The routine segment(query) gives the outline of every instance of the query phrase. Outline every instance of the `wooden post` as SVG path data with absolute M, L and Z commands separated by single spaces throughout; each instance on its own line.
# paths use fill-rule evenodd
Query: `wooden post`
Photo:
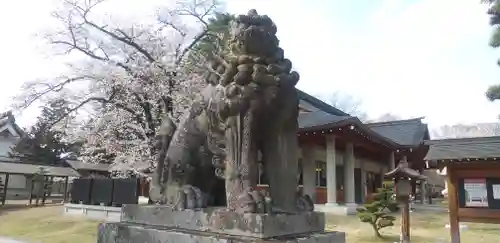
M 410 213 L 409 198 L 405 198 L 403 201 L 403 208 L 401 212 L 401 229 L 400 242 L 403 243 L 409 243 L 410 241 Z
M 456 179 L 454 174 L 453 167 L 448 166 L 447 176 L 448 190 L 448 203 L 449 207 L 450 229 L 451 243 L 460 243 L 460 231 L 458 213 L 458 193 L 457 189 L 458 185 L 458 181 Z
M 51 176 L 49 177 L 50 179 L 48 186 L 49 186 L 48 189 L 48 197 L 51 197 L 52 195 L 52 190 L 54 189 L 53 185 L 54 187 L 54 176 Z
M 33 192 L 35 185 L 34 186 L 35 182 L 35 181 L 32 177 L 31 180 L 31 182 L 29 194 L 29 205 L 33 204 L 32 203 L 33 197 Z
M 143 180 L 142 176 L 139 180 L 140 185 L 140 189 L 139 196 L 143 196 L 144 194 L 145 189 L 143 181 Z
M 68 190 L 68 185 L 69 177 L 65 177 L 64 188 L 64 193 L 63 202 L 67 202 Z
M 411 194 L 414 202 L 415 200 L 416 202 L 416 189 L 417 187 L 416 182 L 415 180 L 411 180 Z
M 41 201 L 42 206 L 45 205 L 45 202 L 48 195 L 48 188 L 49 184 L 52 179 L 52 177 L 44 176 L 44 179 L 42 189 L 42 203 Z
M 5 174 L 5 179 L 3 191 L 2 194 L 3 192 L 2 201 L 2 205 L 5 205 L 7 196 L 7 193 L 9 181 L 10 174 L 8 173 Z

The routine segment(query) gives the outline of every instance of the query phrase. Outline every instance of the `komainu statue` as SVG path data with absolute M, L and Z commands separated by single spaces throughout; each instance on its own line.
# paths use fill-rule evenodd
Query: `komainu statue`
M 238 16 L 231 26 L 231 40 L 225 50 L 211 60 L 206 77 L 207 86 L 176 127 L 168 118 L 163 123 L 159 139 L 161 151 L 156 174 L 153 180 L 150 194 L 153 201 L 182 209 L 224 205 L 228 210 L 244 213 L 290 213 L 313 210 L 313 204 L 308 195 L 302 196 L 297 193 L 298 181 L 298 143 L 297 139 L 298 125 L 298 99 L 295 87 L 299 79 L 299 74 L 292 70 L 292 62 L 285 58 L 276 35 L 277 27 L 269 17 L 258 15 L 255 10 L 250 10 L 248 14 Z M 259 152 L 268 177 L 270 192 L 270 199 L 256 189 L 257 181 L 257 159 Z

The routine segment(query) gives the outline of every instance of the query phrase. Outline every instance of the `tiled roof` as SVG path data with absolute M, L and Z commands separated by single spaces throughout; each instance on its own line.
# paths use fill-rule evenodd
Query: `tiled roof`
M 109 165 L 105 164 L 95 164 L 85 163 L 80 161 L 74 160 L 66 160 L 66 163 L 74 169 L 77 170 L 84 170 L 101 171 L 105 171 L 103 172 L 109 171 L 110 167 Z
M 320 110 L 329 114 L 339 116 L 348 116 L 350 115 L 346 113 L 324 102 L 319 99 L 304 92 L 298 89 L 296 89 L 298 94 L 299 99 L 305 101 Z
M 29 164 L 17 162 L 0 162 L 0 173 L 22 174 L 26 175 L 30 175 L 38 173 L 42 167 L 46 173 L 44 175 L 55 176 L 59 176 L 63 177 L 67 176 L 74 177 L 80 177 L 79 173 L 69 167 L 65 167 L 45 166 L 33 164 Z
M 495 136 L 493 137 L 462 138 L 456 139 L 430 140 L 425 142 L 425 144 L 430 146 L 427 154 L 424 159 L 430 161 L 457 159 L 473 159 L 500 158 L 500 136 Z
M 422 118 L 414 118 L 416 119 L 401 120 L 386 122 L 366 123 L 366 127 L 372 130 L 377 134 L 382 136 L 387 139 L 391 140 L 395 143 L 402 146 L 410 147 L 419 146 L 424 140 L 429 138 L 429 133 L 427 124 L 422 123 Z M 311 128 L 319 126 L 323 126 L 329 123 L 335 124 L 350 119 L 358 119 L 306 93 L 298 89 L 297 88 L 298 95 L 301 102 L 304 101 L 320 110 L 315 112 L 301 113 L 299 116 L 299 127 L 302 129 Z
M 386 122 L 380 122 L 364 124 L 368 130 L 370 130 L 386 139 L 388 139 L 401 146 L 409 147 L 419 146 L 424 140 L 429 138 L 429 133 L 427 124 L 422 123 L 422 118 L 414 118 L 416 119 L 401 120 Z M 322 126 L 323 127 L 329 124 L 332 126 L 342 123 L 355 120 L 360 121 L 355 117 L 353 117 L 346 113 L 302 91 L 297 89 L 300 101 L 304 101 L 320 110 L 317 111 L 301 113 L 298 118 L 299 124 L 300 130 L 311 129 Z M 361 122 L 360 126 L 364 126 Z
M 336 123 L 344 120 L 354 118 L 350 116 L 338 116 L 329 114 L 323 111 L 317 111 L 315 112 L 308 112 L 299 114 L 298 120 L 299 124 L 299 128 L 310 128 L 323 125 L 332 123 Z
M 132 164 L 124 163 L 116 163 L 110 166 L 110 171 L 125 171 L 130 170 L 143 171 L 147 171 L 151 166 L 149 162 L 145 161 L 140 161 L 142 162 L 137 162 Z
M 409 177 L 413 179 L 422 180 L 426 180 L 429 178 L 426 176 L 421 174 L 417 171 L 409 167 L 408 163 L 405 161 L 401 161 L 396 168 L 391 171 L 386 173 L 385 176 L 387 178 L 393 178 L 397 176 L 402 176 Z
M 380 143 L 389 146 L 398 146 L 395 142 L 375 132 L 362 123 L 358 118 L 349 116 L 337 116 L 333 115 L 320 111 L 312 112 L 303 113 L 299 114 L 298 120 L 299 124 L 299 131 L 308 131 L 313 130 L 328 129 L 337 127 L 342 126 L 352 125 L 356 126 L 358 130 L 365 134 L 370 136 Z
M 402 120 L 386 122 L 370 123 L 366 125 L 371 129 L 377 133 L 392 140 L 397 143 L 404 146 L 417 146 L 422 143 L 424 139 L 428 139 L 429 134 L 427 124 L 422 123 L 421 120 L 423 118 L 416 118 L 414 119 Z
M 8 111 L 6 112 L 0 113 L 0 127 L 2 127 L 8 124 L 9 123 L 11 123 L 12 126 L 15 131 L 21 136 L 22 136 L 26 135 L 23 129 L 20 128 L 15 121 L 15 119 L 12 113 L 12 111 Z

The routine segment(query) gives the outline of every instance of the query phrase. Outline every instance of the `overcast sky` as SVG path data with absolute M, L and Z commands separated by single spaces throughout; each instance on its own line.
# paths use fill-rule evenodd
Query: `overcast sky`
M 373 118 L 389 112 L 406 118 L 424 116 L 429 124 L 434 127 L 445 124 L 482 122 L 496 122 L 500 106 L 487 101 L 484 94 L 489 85 L 500 82 L 500 68 L 495 64 L 500 53 L 487 45 L 491 31 L 485 9 L 477 0 L 368 0 L 356 1 L 332 0 L 228 0 L 227 11 L 234 13 L 245 13 L 251 8 L 257 9 L 260 14 L 267 14 L 276 22 L 281 45 L 301 75 L 298 87 L 306 92 L 317 95 L 328 95 L 336 92 L 347 93 L 362 101 L 362 108 Z M 0 9 L 0 26 L 3 33 L 0 39 L 1 72 L 0 108 L 7 109 L 11 97 L 16 93 L 23 82 L 58 72 L 55 64 L 47 60 L 33 35 L 50 26 L 50 14 L 56 0 L 15 0 L 3 5 Z M 164 4 L 169 1 L 152 0 L 136 1 L 112 0 L 119 3 L 114 10 L 126 16 L 132 13 L 136 16 L 149 13 L 159 4 Z M 32 112 L 25 112 L 18 119 L 22 126 L 28 124 L 37 116 Z

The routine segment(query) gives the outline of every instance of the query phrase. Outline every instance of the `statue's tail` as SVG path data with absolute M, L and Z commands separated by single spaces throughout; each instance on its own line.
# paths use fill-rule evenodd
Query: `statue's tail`
M 167 152 L 171 141 L 177 127 L 169 116 L 165 116 L 162 121 L 160 128 L 159 133 L 157 140 L 157 148 L 159 148 L 159 153 L 157 166 L 150 184 L 150 191 L 149 196 L 151 201 L 158 202 L 162 200 L 162 196 L 164 189 L 164 181 L 166 181 L 165 174 L 165 164 Z

